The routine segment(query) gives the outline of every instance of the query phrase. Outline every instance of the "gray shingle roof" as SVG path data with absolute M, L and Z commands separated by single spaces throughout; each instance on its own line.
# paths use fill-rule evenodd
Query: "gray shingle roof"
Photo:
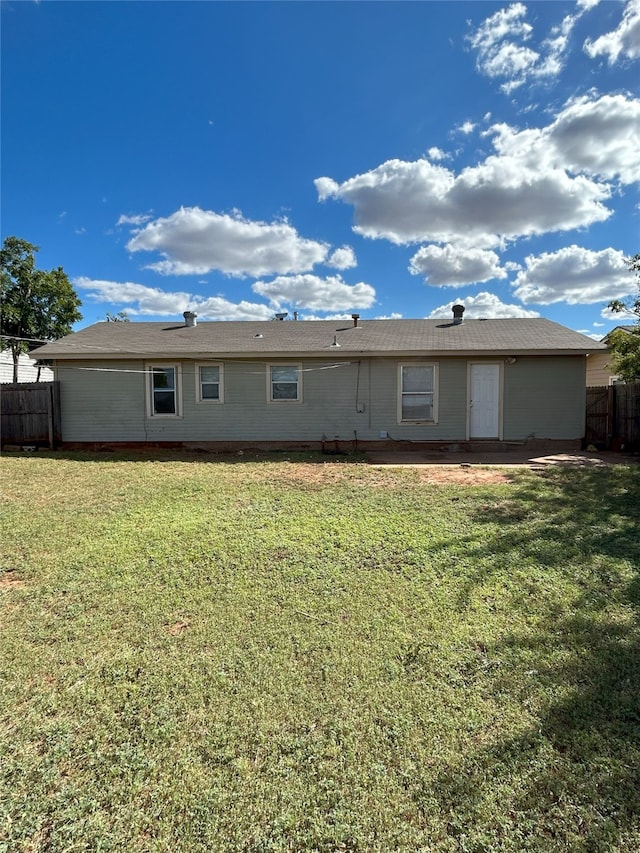
M 605 343 L 607 343 L 609 336 L 615 331 L 620 330 L 625 332 L 630 333 L 638 332 L 640 328 L 637 324 L 633 324 L 629 325 L 618 325 L 603 337 L 600 339 Z
M 352 321 L 256 321 L 202 322 L 190 328 L 181 322 L 100 322 L 35 350 L 33 356 L 40 359 L 153 357 L 175 357 L 196 358 L 292 355 L 311 357 L 345 355 L 422 354 L 433 356 L 452 354 L 520 354 L 585 353 L 605 349 L 605 345 L 554 322 L 545 319 L 512 318 L 487 320 L 467 320 L 457 325 L 447 320 L 363 320 L 355 328 Z M 333 346 L 334 338 L 340 346 Z

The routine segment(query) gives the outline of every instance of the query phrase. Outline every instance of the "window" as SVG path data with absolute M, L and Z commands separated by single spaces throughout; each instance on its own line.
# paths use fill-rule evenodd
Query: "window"
M 223 402 L 223 366 L 215 364 L 200 364 L 196 366 L 196 399 L 198 403 L 207 402 L 213 402 L 218 403 Z
M 399 392 L 398 418 L 399 422 L 436 422 L 437 418 L 436 406 L 437 402 L 437 364 L 406 364 L 399 367 Z
M 301 369 L 299 365 L 268 365 L 268 399 L 272 402 L 300 402 L 302 398 L 301 377 Z
M 149 416 L 176 416 L 180 415 L 179 406 L 179 365 L 149 365 Z

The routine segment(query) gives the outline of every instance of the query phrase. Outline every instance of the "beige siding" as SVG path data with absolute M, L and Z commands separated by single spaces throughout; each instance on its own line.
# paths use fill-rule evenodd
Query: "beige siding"
M 610 385 L 616 377 L 609 363 L 611 359 L 611 353 L 607 351 L 605 352 L 592 353 L 587 359 L 587 368 L 586 383 L 588 387 Z
M 356 436 L 361 440 L 378 440 L 383 430 L 393 439 L 424 441 L 463 441 L 467 436 L 467 358 L 439 358 L 439 391 L 438 422 L 434 424 L 400 425 L 397 418 L 398 365 L 411 359 L 376 358 L 353 361 L 331 361 L 303 360 L 302 402 L 267 402 L 267 369 L 264 361 L 234 360 L 224 362 L 224 403 L 197 403 L 195 361 L 181 361 L 182 416 L 178 417 L 148 417 L 144 361 L 110 362 L 66 362 L 56 365 L 61 393 L 62 433 L 63 441 L 291 441 L 350 440 Z M 504 366 L 504 439 L 521 441 L 531 434 L 539 438 L 581 438 L 584 432 L 585 392 L 585 359 L 577 355 L 563 358 L 518 358 L 516 364 Z M 415 361 L 431 361 L 426 355 Z

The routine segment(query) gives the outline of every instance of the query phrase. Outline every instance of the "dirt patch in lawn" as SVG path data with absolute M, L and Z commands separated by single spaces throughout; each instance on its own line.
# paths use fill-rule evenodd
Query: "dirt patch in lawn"
M 11 570 L 0 573 L 0 590 L 9 591 L 13 589 L 22 589 L 25 585 L 25 584 L 21 577 Z
M 189 626 L 188 623 L 182 620 L 180 620 L 168 626 L 165 626 L 166 631 L 169 635 L 176 636 L 181 634 L 188 629 Z
M 512 481 L 514 475 L 507 470 L 495 468 L 482 468 L 465 464 L 458 466 L 439 466 L 435 465 L 418 468 L 419 480 L 437 483 L 470 485 L 504 483 Z
M 413 481 L 437 483 L 472 485 L 510 482 L 513 478 L 513 472 L 505 469 L 460 463 L 456 465 L 425 464 L 414 457 L 408 461 L 391 461 L 383 463 L 372 462 L 364 472 L 348 464 L 329 462 L 323 464 L 311 463 L 294 463 L 280 467 L 277 473 L 277 479 L 279 483 L 285 482 L 294 487 L 306 489 L 322 488 L 328 485 L 342 483 L 347 479 L 360 480 L 369 488 L 386 488 L 391 489 L 402 488 L 406 485 L 406 481 L 397 477 L 398 468 L 411 469 Z M 265 475 L 261 472 L 255 472 L 254 476 L 259 479 Z

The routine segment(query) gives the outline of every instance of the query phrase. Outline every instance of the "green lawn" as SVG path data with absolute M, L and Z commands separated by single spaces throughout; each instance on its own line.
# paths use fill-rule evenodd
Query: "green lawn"
M 0 566 L 0 851 L 11 853 L 239 851 L 357 851 L 629 853 L 640 849 L 640 470 L 636 464 L 605 469 L 555 469 L 543 473 L 513 472 L 500 484 L 434 484 L 418 469 L 380 470 L 357 461 L 275 454 L 261 458 L 174 454 L 34 454 L 2 456 L 2 562 Z

